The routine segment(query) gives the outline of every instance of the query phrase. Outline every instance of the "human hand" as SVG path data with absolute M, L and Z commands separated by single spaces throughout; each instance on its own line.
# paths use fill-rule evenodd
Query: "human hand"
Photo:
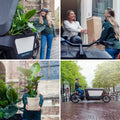
M 40 104 L 37 110 L 38 111 L 42 110 L 41 109 Z
M 56 37 L 54 37 L 54 40 L 56 40 Z
M 27 111 L 29 111 L 28 104 L 26 104 L 26 107 L 25 107 Z
M 85 34 L 87 34 L 87 29 L 82 29 L 81 32 Z
M 97 39 L 93 39 L 94 42 L 98 40 Z

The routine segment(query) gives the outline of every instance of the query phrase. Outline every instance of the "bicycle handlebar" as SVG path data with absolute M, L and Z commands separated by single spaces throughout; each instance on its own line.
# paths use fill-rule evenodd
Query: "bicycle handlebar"
M 80 47 L 78 46 L 82 45 L 82 47 L 88 47 L 92 46 L 92 45 L 97 43 L 98 44 L 108 45 L 113 46 L 115 44 L 113 42 L 103 41 L 95 41 L 89 44 L 80 44 L 82 43 L 77 44 L 71 43 L 72 42 L 65 40 L 63 37 L 61 41 L 64 42 L 68 43 L 70 45 L 76 47 Z
M 64 42 L 68 43 L 70 45 L 76 47 L 80 47 L 78 46 L 82 45 L 82 47 L 87 47 L 91 46 L 96 43 L 98 42 L 96 41 L 89 44 L 75 44 L 65 40 Z

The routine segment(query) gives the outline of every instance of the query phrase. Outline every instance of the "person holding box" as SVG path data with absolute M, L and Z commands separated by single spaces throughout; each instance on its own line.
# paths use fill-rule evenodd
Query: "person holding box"
M 98 40 L 99 41 L 107 41 L 112 42 L 115 44 L 112 46 L 106 45 L 105 48 L 106 51 L 111 55 L 113 59 L 117 59 L 118 55 L 120 52 L 120 48 L 119 33 L 119 26 L 117 22 L 115 20 L 115 13 L 113 9 L 111 8 L 107 8 L 107 11 L 106 9 L 104 13 L 105 19 L 105 23 L 103 24 L 101 36 Z

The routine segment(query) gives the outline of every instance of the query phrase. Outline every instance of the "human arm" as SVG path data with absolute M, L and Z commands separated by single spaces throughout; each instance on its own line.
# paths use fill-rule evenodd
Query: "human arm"
M 40 97 L 39 105 L 37 111 L 40 111 L 43 104 L 43 102 L 44 100 L 42 95 L 40 93 L 39 97 Z
M 24 94 L 22 99 L 23 101 L 24 107 L 26 110 L 30 110 L 28 108 L 27 96 L 28 97 L 30 96 L 28 94 Z
M 80 26 L 79 22 L 76 22 L 76 21 L 72 23 L 71 23 L 67 20 L 65 20 L 63 24 L 63 28 L 68 31 L 73 32 L 81 32 L 82 27 Z M 74 25 L 73 26 L 73 24 L 74 24 Z
M 110 26 L 108 22 L 107 22 L 103 24 L 101 36 L 98 40 L 99 41 L 106 41 L 107 38 L 110 32 L 114 32 L 113 28 Z

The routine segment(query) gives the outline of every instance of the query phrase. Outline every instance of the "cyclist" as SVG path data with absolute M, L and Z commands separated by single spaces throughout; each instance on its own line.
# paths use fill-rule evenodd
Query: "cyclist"
M 83 90 L 78 87 L 84 87 L 86 86 L 81 86 L 79 83 L 79 78 L 76 78 L 75 86 L 75 90 L 79 92 L 80 93 L 79 97 L 80 95 L 80 99 L 81 97 L 84 93 L 84 90 Z

